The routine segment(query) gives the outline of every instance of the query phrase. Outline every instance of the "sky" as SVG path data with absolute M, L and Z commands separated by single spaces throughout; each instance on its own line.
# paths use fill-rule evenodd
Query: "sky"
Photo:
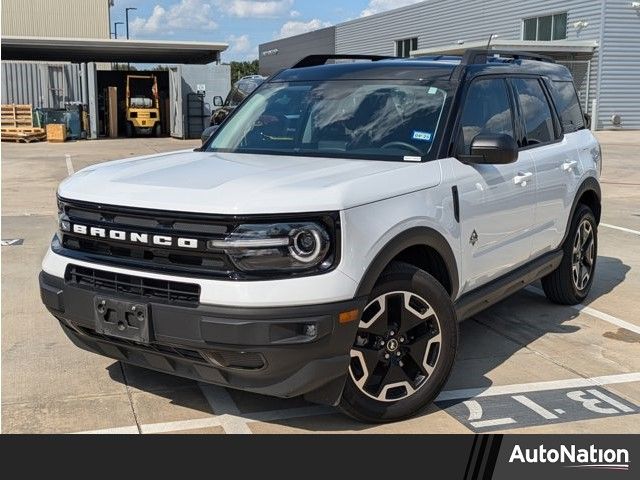
M 131 39 L 147 39 L 222 42 L 229 44 L 229 48 L 222 56 L 223 62 L 251 60 L 258 59 L 258 45 L 271 40 L 298 34 L 332 25 L 352 19 L 373 14 L 414 3 L 420 0 L 116 0 L 111 12 L 111 22 L 125 21 L 125 8 L 134 6 L 137 10 L 129 12 L 129 30 Z M 125 36 L 124 25 L 118 25 L 118 36 Z

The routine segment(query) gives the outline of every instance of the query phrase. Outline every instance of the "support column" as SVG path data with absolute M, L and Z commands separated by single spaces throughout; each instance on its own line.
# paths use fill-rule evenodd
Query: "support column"
M 96 64 L 92 62 L 86 65 L 87 75 L 87 102 L 89 109 L 89 122 L 90 124 L 89 139 L 98 139 L 98 97 L 97 74 Z

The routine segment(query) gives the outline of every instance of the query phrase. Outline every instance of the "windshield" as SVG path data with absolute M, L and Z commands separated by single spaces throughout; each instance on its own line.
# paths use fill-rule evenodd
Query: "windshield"
M 220 129 L 207 147 L 207 151 L 243 153 L 329 156 L 371 159 L 420 161 L 430 153 L 448 96 L 446 90 L 433 85 L 384 81 L 338 81 L 274 83 L 265 84 L 248 99 Z

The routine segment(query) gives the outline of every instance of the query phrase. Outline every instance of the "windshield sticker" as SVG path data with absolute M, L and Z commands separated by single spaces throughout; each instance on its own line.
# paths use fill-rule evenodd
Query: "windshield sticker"
M 412 136 L 413 140 L 417 140 L 421 141 L 430 142 L 432 138 L 432 132 L 414 131 Z
M 438 89 L 435 87 L 430 87 L 427 92 L 429 95 L 433 95 L 437 93 Z
M 404 156 L 403 159 L 404 161 L 411 162 L 420 162 L 422 161 L 422 157 L 418 156 Z

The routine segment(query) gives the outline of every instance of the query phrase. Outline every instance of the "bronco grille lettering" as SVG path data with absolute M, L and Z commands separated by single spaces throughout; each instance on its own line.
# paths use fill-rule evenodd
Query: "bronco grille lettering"
M 114 230 L 98 227 L 91 227 L 79 224 L 73 224 L 71 231 L 76 234 L 102 238 L 108 238 L 112 240 L 122 241 L 134 243 L 149 244 L 166 247 L 175 247 L 187 249 L 198 249 L 198 240 L 191 238 L 175 237 L 164 235 L 152 235 L 150 240 L 150 235 L 146 233 L 134 232 L 129 232 L 121 230 Z

